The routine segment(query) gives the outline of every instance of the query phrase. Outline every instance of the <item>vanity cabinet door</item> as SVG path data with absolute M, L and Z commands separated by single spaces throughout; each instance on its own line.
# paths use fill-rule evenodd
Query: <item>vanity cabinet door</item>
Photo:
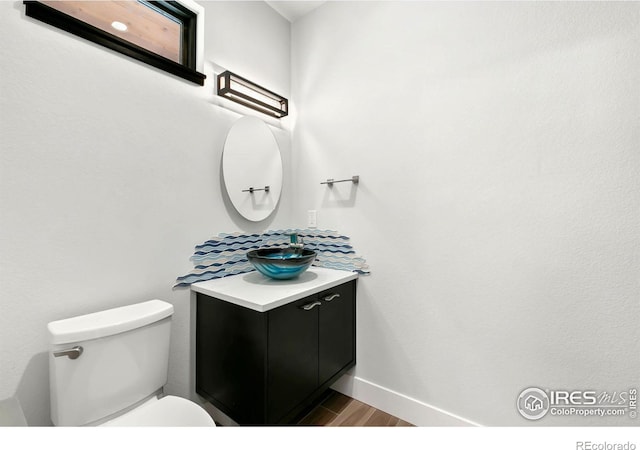
M 319 319 L 319 384 L 324 383 L 344 368 L 355 364 L 355 280 L 335 287 L 319 294 L 318 298 L 321 303 Z
M 288 305 L 268 311 L 268 351 L 267 390 L 268 394 L 267 415 L 268 423 L 277 423 L 318 387 L 318 321 L 321 304 L 314 295 Z
M 267 320 L 264 314 L 198 293 L 197 298 L 196 331 L 196 392 L 239 423 L 246 424 L 265 424 L 265 411 L 264 404 L 266 397 L 265 383 L 266 375 L 265 363 L 267 356 Z

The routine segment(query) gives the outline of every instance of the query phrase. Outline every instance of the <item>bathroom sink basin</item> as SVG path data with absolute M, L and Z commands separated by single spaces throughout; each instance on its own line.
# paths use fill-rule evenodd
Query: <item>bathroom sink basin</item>
M 307 270 L 316 258 L 316 252 L 307 249 L 281 248 L 264 248 L 250 251 L 246 254 L 248 259 L 260 273 L 270 278 L 283 280 L 294 278 Z

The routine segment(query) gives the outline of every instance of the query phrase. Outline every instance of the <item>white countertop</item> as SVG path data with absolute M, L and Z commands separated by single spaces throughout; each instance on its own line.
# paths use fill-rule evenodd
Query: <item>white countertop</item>
M 358 273 L 318 267 L 311 267 L 298 277 L 290 280 L 276 280 L 268 278 L 256 271 L 237 275 L 195 283 L 191 285 L 191 290 L 260 312 L 264 312 L 358 278 Z

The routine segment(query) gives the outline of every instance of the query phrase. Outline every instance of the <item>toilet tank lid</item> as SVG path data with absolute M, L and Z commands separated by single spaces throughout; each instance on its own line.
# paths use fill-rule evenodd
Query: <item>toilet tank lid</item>
M 173 305 L 161 300 L 155 299 L 144 302 L 111 309 L 61 320 L 50 322 L 47 327 L 50 335 L 50 343 L 54 345 L 71 343 L 95 339 L 120 333 L 144 326 L 161 320 L 173 314 Z

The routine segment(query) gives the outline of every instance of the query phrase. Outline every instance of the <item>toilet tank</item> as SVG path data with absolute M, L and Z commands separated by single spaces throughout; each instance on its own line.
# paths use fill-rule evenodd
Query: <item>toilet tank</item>
M 48 324 L 50 344 L 49 361 L 50 375 L 51 417 L 54 424 L 60 426 L 72 426 L 90 424 L 122 411 L 148 397 L 166 384 L 167 380 L 171 317 L 174 306 L 161 300 L 151 300 L 145 302 L 52 322 Z M 71 349 L 70 355 L 54 356 Z M 79 352 L 74 347 L 82 347 L 81 355 L 73 359 Z

